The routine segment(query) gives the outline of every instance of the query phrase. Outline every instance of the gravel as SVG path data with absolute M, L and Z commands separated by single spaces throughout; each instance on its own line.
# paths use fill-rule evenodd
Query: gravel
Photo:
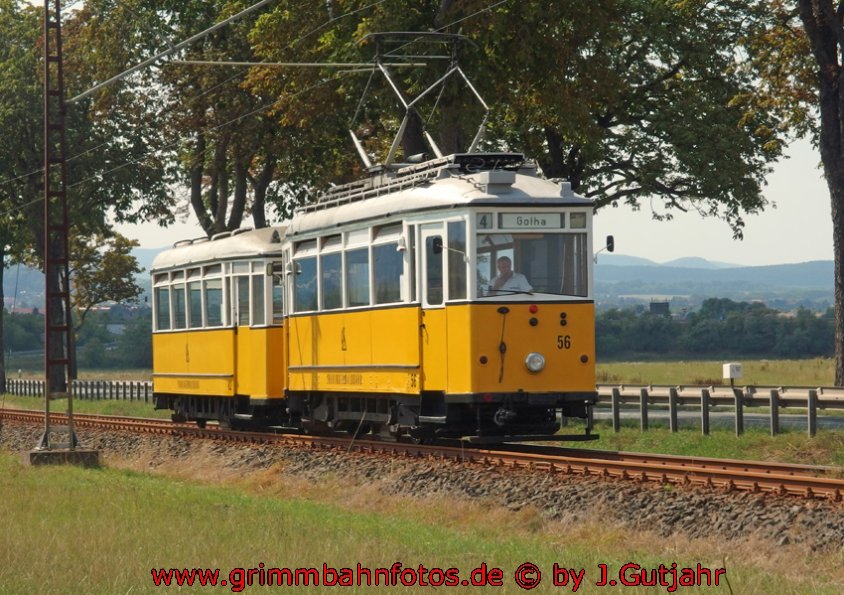
M 772 495 L 687 487 L 667 486 L 605 478 L 572 476 L 536 471 L 410 458 L 285 446 L 236 444 L 158 435 L 143 435 L 114 431 L 84 430 L 84 446 L 99 449 L 110 466 L 135 462 L 154 470 L 193 460 L 243 474 L 271 469 L 282 477 L 293 477 L 315 483 L 339 480 L 350 487 L 380 482 L 383 493 L 422 498 L 434 495 L 496 503 L 514 512 L 532 506 L 548 520 L 576 520 L 580 518 L 596 518 L 630 528 L 648 530 L 659 535 L 727 539 L 758 538 L 780 546 L 795 543 L 816 552 L 844 551 L 844 504 Z M 18 452 L 29 451 L 40 437 L 41 426 L 4 422 L 0 432 L 0 448 Z

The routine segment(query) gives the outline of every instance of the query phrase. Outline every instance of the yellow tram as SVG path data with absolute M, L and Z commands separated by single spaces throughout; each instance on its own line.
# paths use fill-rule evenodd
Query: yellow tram
M 570 186 L 543 179 L 519 153 L 466 153 L 380 170 L 366 180 L 331 189 L 318 202 L 300 208 L 286 226 L 219 234 L 210 239 L 181 242 L 158 256 L 153 264 L 154 352 L 154 391 L 156 407 L 172 409 L 175 420 L 216 421 L 229 426 L 290 426 L 313 432 L 342 432 L 416 438 L 461 437 L 482 441 L 548 438 L 560 429 L 560 416 L 586 418 L 586 434 L 565 438 L 590 439 L 595 389 L 594 303 L 592 293 L 592 202 L 572 193 Z

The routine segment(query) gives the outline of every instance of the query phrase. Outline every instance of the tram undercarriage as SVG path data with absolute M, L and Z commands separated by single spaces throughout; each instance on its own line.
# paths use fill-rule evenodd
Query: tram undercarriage
M 478 443 L 491 443 L 509 441 L 566 440 L 595 440 L 599 436 L 593 433 L 592 409 L 594 402 L 594 394 L 490 395 L 445 395 L 441 393 L 423 393 L 420 397 L 314 392 L 293 393 L 287 398 L 256 402 L 245 396 L 219 397 L 155 394 L 155 409 L 171 409 L 173 422 L 195 421 L 199 427 L 205 427 L 208 421 L 217 422 L 223 427 L 235 429 L 296 429 L 315 434 L 329 434 L 392 439 L 405 437 L 421 442 L 442 439 L 460 439 Z M 585 423 L 584 434 L 560 435 L 562 421 L 570 418 L 582 419 Z

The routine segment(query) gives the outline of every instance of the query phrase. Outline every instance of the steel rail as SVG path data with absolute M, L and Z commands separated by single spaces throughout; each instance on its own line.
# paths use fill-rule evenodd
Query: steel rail
M 676 485 L 706 486 L 723 489 L 822 499 L 841 502 L 844 497 L 844 481 L 839 468 L 764 462 L 561 448 L 551 449 L 529 445 L 504 445 L 498 450 L 477 447 L 432 445 L 283 433 L 231 431 L 214 426 L 203 428 L 190 424 L 177 424 L 167 420 L 98 415 L 75 415 L 79 427 L 160 434 L 254 444 L 284 445 L 414 458 L 426 458 L 504 468 L 544 471 L 549 473 L 612 478 Z M 43 422 L 43 412 L 13 409 L 0 410 L 0 418 L 36 424 Z

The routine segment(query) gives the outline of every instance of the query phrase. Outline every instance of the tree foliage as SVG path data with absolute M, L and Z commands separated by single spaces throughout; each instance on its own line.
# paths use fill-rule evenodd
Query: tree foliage
M 72 305 L 78 315 L 77 331 L 83 325 L 88 314 L 94 307 L 108 301 L 135 303 L 143 291 L 137 284 L 134 276 L 142 272 L 136 258 L 130 254 L 132 249 L 140 244 L 117 233 L 110 237 L 98 235 L 85 240 L 76 237 L 72 238 L 70 250 L 72 256 L 71 273 L 74 280 L 71 297 Z
M 682 319 L 645 312 L 613 309 L 598 313 L 596 320 L 596 341 L 598 357 L 663 357 L 667 355 L 693 357 L 723 357 L 727 356 L 796 358 L 822 356 L 829 357 L 834 353 L 834 333 L 832 312 L 822 316 L 801 308 L 794 313 L 784 314 L 761 303 L 736 302 L 725 298 L 712 298 L 704 301 L 699 310 Z
M 65 122 L 66 128 L 67 189 L 71 236 L 85 238 L 95 235 L 108 236 L 112 218 L 118 221 L 153 219 L 172 221 L 173 216 L 168 191 L 170 179 L 167 164 L 148 152 L 154 130 L 144 124 L 145 109 L 119 110 L 111 108 L 125 98 L 117 95 L 109 106 L 85 100 L 67 106 Z M 42 10 L 20 0 L 0 0 L 0 123 L 0 232 L 2 239 L 3 264 L 18 262 L 39 266 L 43 263 L 43 193 Z M 64 77 L 67 97 L 76 94 L 92 85 L 91 63 L 97 61 L 98 51 L 78 45 L 79 12 L 64 20 Z M 0 378 L 4 371 L 0 365 Z
M 548 177 L 568 178 L 576 190 L 595 199 L 598 207 L 619 202 L 653 205 L 655 216 L 669 218 L 674 208 L 725 218 L 740 237 L 744 215 L 765 208 L 761 188 L 770 163 L 780 156 L 789 131 L 805 132 L 806 124 L 777 94 L 787 73 L 765 61 L 766 39 L 777 23 L 766 2 L 686 0 L 616 0 L 502 3 L 419 0 L 414 2 L 347 0 L 316 5 L 304 0 L 278 0 L 255 16 L 251 15 L 219 29 L 181 52 L 178 59 L 191 60 L 342 63 L 371 61 L 376 48 L 369 34 L 384 31 L 439 31 L 464 34 L 470 41 L 461 52 L 460 63 L 491 107 L 486 147 L 495 150 L 520 150 L 537 159 Z M 133 99 L 168 136 L 162 150 L 177 167 L 184 197 L 208 234 L 233 229 L 251 212 L 255 227 L 264 225 L 265 204 L 272 204 L 282 217 L 304 198 L 307 188 L 352 179 L 362 172 L 347 132 L 352 127 L 372 155 L 383 157 L 401 118 L 391 89 L 379 75 L 328 68 L 228 67 L 186 64 L 170 59 L 154 71 L 104 94 L 97 103 L 121 107 L 120 98 Z M 85 3 L 80 35 L 93 58 L 85 62 L 102 79 L 247 7 L 242 0 L 199 2 L 93 0 Z M 405 135 L 404 156 L 425 149 L 421 133 L 426 127 L 446 152 L 465 150 L 482 118 L 479 105 L 460 78 L 454 76 L 445 87 L 422 102 Z M 449 62 L 426 59 L 428 67 L 395 69 L 397 86 L 411 97 L 442 75 Z M 425 55 L 424 45 L 408 41 L 407 52 Z M 799 42 L 790 53 L 791 62 L 800 61 Z
M 466 35 L 474 42 L 463 51 L 462 65 L 492 107 L 487 148 L 522 151 L 537 159 L 548 177 L 568 178 L 576 190 L 595 199 L 597 207 L 623 202 L 637 206 L 646 201 L 655 206 L 655 216 L 670 218 L 673 208 L 724 217 L 741 237 L 744 213 L 759 212 L 766 204 L 760 191 L 771 162 L 780 156 L 788 131 L 793 129 L 786 110 L 773 109 L 772 89 L 761 84 L 749 45 L 759 40 L 757 29 L 765 16 L 760 6 L 739 2 L 647 0 L 600 0 L 596 2 L 529 2 L 494 4 L 479 1 L 398 3 L 389 0 L 372 6 L 363 1 L 341 3 L 348 18 L 336 19 L 329 28 L 319 29 L 325 14 L 303 8 L 305 3 L 289 0 L 259 20 L 250 37 L 258 54 L 269 60 L 298 58 L 307 61 L 370 60 L 374 49 L 364 36 L 377 31 L 425 31 L 434 29 Z M 328 78 L 324 71 L 291 71 L 277 76 L 264 69 L 251 73 L 249 85 L 278 96 L 277 109 L 283 119 L 310 131 L 318 125 L 339 130 L 329 152 L 347 161 L 354 155 L 340 129 L 347 125 L 369 80 L 364 75 Z M 480 118 L 454 115 L 464 106 L 454 88 L 437 106 L 446 113 L 431 125 L 433 136 L 450 151 L 465 149 Z M 378 136 L 367 145 L 373 153 L 384 152 L 383 131 L 390 125 L 397 127 L 395 103 L 389 92 L 374 94 L 371 102 L 364 141 Z M 398 77 L 404 90 L 419 89 L 442 73 L 434 64 L 422 74 L 403 69 Z M 328 81 L 307 96 L 295 92 L 316 85 Z

